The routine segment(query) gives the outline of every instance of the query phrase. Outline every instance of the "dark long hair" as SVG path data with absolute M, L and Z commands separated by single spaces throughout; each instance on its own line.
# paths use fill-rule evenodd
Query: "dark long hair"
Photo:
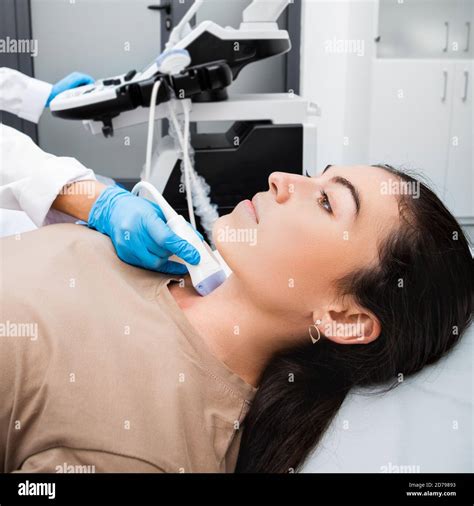
M 371 343 L 363 345 L 340 345 L 324 337 L 314 346 L 308 338 L 308 343 L 276 355 L 265 370 L 256 395 L 245 421 L 236 472 L 297 472 L 323 435 L 351 388 L 382 386 L 379 392 L 387 392 L 400 383 L 400 379 L 418 372 L 426 365 L 436 362 L 455 345 L 470 322 L 474 305 L 473 261 L 466 238 L 456 220 L 432 191 L 414 178 L 387 165 L 375 165 L 397 176 L 399 182 L 410 183 L 420 189 L 418 198 L 406 194 L 398 196 L 401 222 L 397 230 L 379 245 L 379 264 L 377 268 L 363 269 L 338 281 L 341 295 L 350 293 L 360 305 L 374 313 L 380 319 L 382 330 L 380 336 Z

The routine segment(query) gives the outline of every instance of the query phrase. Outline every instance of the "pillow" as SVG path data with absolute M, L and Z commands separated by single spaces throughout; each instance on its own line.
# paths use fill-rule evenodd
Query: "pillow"
M 306 462 L 301 472 L 348 472 L 352 473 L 363 472 L 374 473 L 393 472 L 460 473 L 473 472 L 473 351 L 474 325 L 470 326 L 451 352 L 436 363 L 426 367 L 415 376 L 407 378 L 390 393 L 368 396 L 354 391 L 349 394 L 322 439 Z M 365 393 L 370 390 L 358 390 Z

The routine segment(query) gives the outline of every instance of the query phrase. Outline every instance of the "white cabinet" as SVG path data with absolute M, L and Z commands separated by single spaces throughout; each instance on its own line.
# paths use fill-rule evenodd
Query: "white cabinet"
M 378 40 L 377 51 L 377 58 L 420 58 L 448 59 L 457 58 L 468 59 L 472 58 L 474 53 L 471 33 L 474 17 L 474 0 L 379 0 Z
M 428 183 L 447 204 L 458 217 L 474 217 L 472 177 L 473 170 L 472 163 L 472 60 L 460 61 L 451 60 L 375 59 L 373 69 L 369 151 L 370 163 L 388 163 L 400 168 L 413 169 L 422 175 Z
M 445 185 L 445 199 L 448 206 L 459 218 L 474 218 L 474 168 L 472 144 L 474 140 L 473 127 L 473 89 L 474 67 L 473 60 L 455 63 L 453 78 L 452 111 L 450 134 L 448 166 Z
M 455 58 L 464 59 L 472 59 L 474 56 L 474 42 L 473 38 L 474 22 L 474 0 L 454 0 L 455 8 L 454 16 L 448 20 L 449 26 L 449 37 L 448 54 Z
M 441 196 L 446 174 L 448 151 L 449 126 L 451 110 L 450 101 L 452 82 L 449 77 L 454 66 L 450 62 L 407 60 L 375 60 L 373 69 L 369 156 L 370 163 L 388 163 L 397 167 L 412 169 L 424 173 L 431 181 Z

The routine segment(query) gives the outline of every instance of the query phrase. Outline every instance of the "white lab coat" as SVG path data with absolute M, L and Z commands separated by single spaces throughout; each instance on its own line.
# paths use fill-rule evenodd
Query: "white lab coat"
M 94 172 L 85 167 L 74 158 L 66 157 L 58 157 L 44 152 L 27 136 L 12 128 L 0 124 L 0 209 L 24 211 L 36 227 L 51 223 L 72 220 L 69 216 L 51 209 L 52 204 L 60 191 L 65 185 L 82 180 L 96 180 Z M 9 68 L 0 68 L 0 108 L 30 121 L 38 121 L 51 90 L 51 85 L 27 76 Z M 5 225 L 6 215 L 10 220 L 16 214 L 7 214 L 3 213 L 0 235 L 6 235 L 17 230 Z
M 66 157 L 59 157 L 44 152 L 26 135 L 8 126 L 0 125 L 0 208 L 5 209 L 24 211 L 37 227 L 47 224 L 62 221 L 69 221 L 65 214 L 51 209 L 52 204 L 63 187 L 68 184 L 83 180 L 96 180 L 94 172 L 84 166 L 74 158 Z
M 43 111 L 52 89 L 52 85 L 48 83 L 25 75 L 15 70 L 4 67 L 0 69 L 0 109 L 11 113 L 21 118 L 37 123 Z

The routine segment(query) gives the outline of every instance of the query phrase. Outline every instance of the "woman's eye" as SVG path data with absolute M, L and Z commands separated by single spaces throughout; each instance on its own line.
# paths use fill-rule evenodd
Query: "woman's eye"
M 318 200 L 318 201 L 323 208 L 328 212 L 332 214 L 332 208 L 330 202 L 326 193 L 322 190 L 321 191 L 321 196 Z

